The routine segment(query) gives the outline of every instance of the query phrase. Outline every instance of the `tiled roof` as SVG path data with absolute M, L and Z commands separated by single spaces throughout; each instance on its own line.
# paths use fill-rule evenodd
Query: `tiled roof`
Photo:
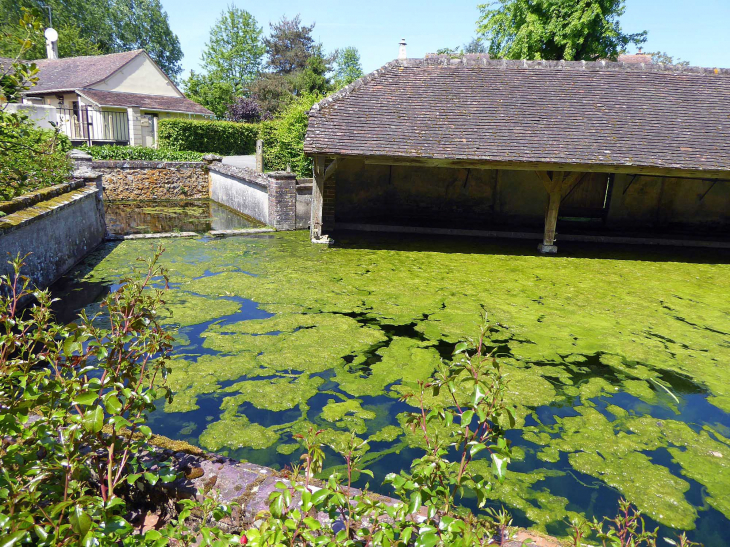
M 471 55 L 455 59 L 444 56 L 393 61 L 312 107 L 304 148 L 307 154 L 407 157 L 504 162 L 526 162 L 636 166 L 677 169 L 730 170 L 730 70 L 628 64 L 612 62 L 565 62 L 489 60 L 487 56 Z
M 144 50 L 140 49 L 126 52 L 95 56 L 85 56 L 54 59 L 43 59 L 32 61 L 39 67 L 38 84 L 31 89 L 33 93 L 49 91 L 69 91 L 90 86 L 107 78 L 137 56 L 143 54 Z
M 206 108 L 184 97 L 175 97 L 106 91 L 90 89 L 79 89 L 77 92 L 100 106 L 113 107 L 139 107 L 150 110 L 199 114 L 212 116 L 214 114 Z

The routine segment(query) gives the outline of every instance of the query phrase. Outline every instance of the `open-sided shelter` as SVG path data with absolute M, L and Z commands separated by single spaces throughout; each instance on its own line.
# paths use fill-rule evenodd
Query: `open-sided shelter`
M 491 60 L 486 54 L 395 60 L 312 107 L 304 148 L 314 159 L 314 184 L 311 227 L 314 240 L 338 228 L 487 234 L 517 236 L 543 232 L 541 251 L 555 253 L 556 227 L 564 234 L 613 234 L 617 236 L 679 234 L 701 239 L 726 240 L 730 232 L 730 70 L 665 66 L 642 63 Z

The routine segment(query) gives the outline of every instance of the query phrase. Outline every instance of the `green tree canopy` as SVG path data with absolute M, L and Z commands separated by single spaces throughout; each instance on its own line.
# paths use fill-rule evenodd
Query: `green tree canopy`
M 248 12 L 230 5 L 221 15 L 210 31 L 210 37 L 202 56 L 203 68 L 214 78 L 231 85 L 238 93 L 259 74 L 265 49 L 261 41 L 262 29 L 258 25 L 256 19 Z
M 219 80 L 209 74 L 201 74 L 191 71 L 188 77 L 183 83 L 183 90 L 188 98 L 204 106 L 213 112 L 219 120 L 225 118 L 228 105 L 234 101 L 235 95 L 235 91 L 233 85 L 227 82 Z
M 481 14 L 477 22 L 477 30 L 489 43 L 488 51 L 492 57 L 511 59 L 579 60 L 615 59 L 630 44 L 643 44 L 646 40 L 646 32 L 627 34 L 623 32 L 619 20 L 625 9 L 625 0 L 499 0 L 478 6 Z
M 268 61 L 268 65 L 274 72 L 287 74 L 306 69 L 307 61 L 315 52 L 317 45 L 311 34 L 315 24 L 307 26 L 301 24 L 301 19 L 299 15 L 290 20 L 285 16 L 277 23 L 270 23 L 271 32 L 270 36 L 264 39 Z
M 63 57 L 112 53 L 144 48 L 150 56 L 170 78 L 176 79 L 182 71 L 181 61 L 183 54 L 177 37 L 170 28 L 167 15 L 158 0 L 96 0 L 92 2 L 85 0 L 0 0 L 0 13 L 4 14 L 0 25 L 0 56 L 10 56 L 17 41 L 13 39 L 23 33 L 16 22 L 22 18 L 22 8 L 30 9 L 41 18 L 44 26 L 49 26 L 48 14 L 50 9 L 52 16 L 52 25 L 59 33 L 59 55 Z M 33 36 L 33 45 L 22 54 L 24 59 L 40 59 L 46 56 L 44 39 Z
M 335 74 L 334 78 L 336 87 L 342 87 L 349 84 L 363 76 L 363 72 L 360 60 L 360 56 L 358 50 L 354 47 L 346 47 L 338 52 L 335 61 Z

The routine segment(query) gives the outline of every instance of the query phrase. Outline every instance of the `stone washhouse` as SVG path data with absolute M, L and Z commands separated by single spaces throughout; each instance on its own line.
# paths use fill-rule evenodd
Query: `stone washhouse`
M 541 239 L 540 252 L 555 253 L 558 231 L 562 240 L 730 247 L 730 70 L 614 62 L 497 61 L 479 54 L 457 57 L 433 55 L 422 59 L 398 58 L 312 107 L 304 149 L 315 160 L 311 226 L 313 241 L 325 241 L 337 229 L 448 234 Z

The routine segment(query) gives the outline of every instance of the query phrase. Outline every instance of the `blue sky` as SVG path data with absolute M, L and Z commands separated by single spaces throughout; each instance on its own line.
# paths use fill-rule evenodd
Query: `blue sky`
M 285 14 L 290 17 L 300 13 L 304 23 L 316 22 L 314 37 L 324 44 L 326 50 L 350 46 L 358 47 L 365 72 L 374 70 L 396 57 L 400 38 L 407 38 L 409 57 L 421 57 L 442 47 L 452 47 L 462 44 L 475 35 L 475 25 L 478 15 L 477 5 L 481 0 L 368 0 L 364 1 L 310 0 L 291 1 L 281 0 L 259 0 L 258 2 L 236 1 L 235 5 L 252 13 L 267 33 L 271 22 L 277 21 Z M 627 9 L 622 21 L 624 31 L 631 32 L 649 30 L 646 51 L 665 51 L 675 57 L 688 60 L 694 65 L 713 67 L 730 67 L 730 0 L 627 0 Z M 183 65 L 186 71 L 199 68 L 199 60 L 211 27 L 231 0 L 161 0 L 168 13 L 172 29 L 179 36 L 184 54 Z

